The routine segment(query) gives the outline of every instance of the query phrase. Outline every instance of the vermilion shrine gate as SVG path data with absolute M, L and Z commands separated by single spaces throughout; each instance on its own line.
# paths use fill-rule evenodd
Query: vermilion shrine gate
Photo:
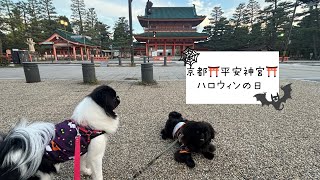
M 148 14 L 148 11 L 146 11 L 144 16 L 138 16 L 138 19 L 141 25 L 144 29 L 144 33 L 134 35 L 135 39 L 140 42 L 145 42 L 145 49 L 135 48 L 135 55 L 158 56 L 180 56 L 183 50 L 188 47 L 194 49 L 195 47 L 195 41 L 200 41 L 208 39 L 208 34 L 204 33 L 198 33 L 196 27 L 204 20 L 206 16 L 201 16 L 197 15 L 196 11 L 195 6 L 191 7 L 151 7 Z

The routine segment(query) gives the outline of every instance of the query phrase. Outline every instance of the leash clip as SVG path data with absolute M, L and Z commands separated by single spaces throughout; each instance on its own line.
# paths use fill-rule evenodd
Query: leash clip
M 80 131 L 79 133 L 79 128 L 77 126 L 76 130 L 77 132 L 77 136 L 81 136 Z

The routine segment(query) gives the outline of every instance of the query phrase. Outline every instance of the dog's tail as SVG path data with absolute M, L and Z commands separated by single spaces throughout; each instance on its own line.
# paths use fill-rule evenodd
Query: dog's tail
M 0 144 L 0 179 L 12 179 L 13 176 L 16 176 L 15 179 L 27 179 L 35 174 L 39 167 L 44 153 L 45 148 L 54 137 L 55 132 L 54 128 L 54 124 L 50 123 L 38 122 L 27 125 L 27 120 L 21 120 L 7 135 Z

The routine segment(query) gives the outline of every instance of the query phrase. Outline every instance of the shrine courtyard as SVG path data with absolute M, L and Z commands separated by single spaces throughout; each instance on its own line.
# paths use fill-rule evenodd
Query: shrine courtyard
M 185 81 L 159 81 L 157 85 L 149 86 L 140 85 L 134 81 L 117 81 L 101 80 L 100 84 L 108 84 L 116 90 L 121 98 L 121 103 L 116 110 L 120 118 L 120 126 L 116 134 L 110 136 L 103 163 L 104 179 L 128 179 L 141 167 L 146 164 L 169 145 L 173 141 L 160 139 L 160 132 L 164 125 L 169 112 L 175 110 L 181 112 L 187 119 L 210 122 L 218 133 L 214 142 L 217 148 L 214 159 L 210 161 L 197 154 L 193 155 L 197 166 L 193 169 L 189 169 L 186 165 L 175 162 L 173 156 L 174 148 L 165 153 L 148 169 L 137 179 L 275 179 L 320 179 L 320 145 L 319 141 L 320 133 L 320 83 L 305 81 L 280 79 L 281 86 L 292 82 L 292 99 L 288 100 L 282 111 L 277 111 L 272 107 L 256 105 L 185 105 Z M 0 127 L 1 131 L 6 131 L 23 116 L 31 121 L 47 121 L 56 123 L 70 117 L 77 103 L 97 86 L 84 85 L 78 79 L 62 80 L 47 79 L 39 83 L 28 84 L 22 79 L 1 79 L 0 84 L 0 118 L 1 122 Z M 73 179 L 73 166 L 71 161 L 62 165 L 62 172 L 54 178 L 69 180 Z M 86 176 L 81 179 L 91 179 Z

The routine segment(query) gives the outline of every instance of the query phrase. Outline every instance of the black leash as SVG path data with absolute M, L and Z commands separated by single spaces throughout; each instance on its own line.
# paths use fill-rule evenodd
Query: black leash
M 178 141 L 178 139 L 177 139 L 172 143 L 163 151 L 158 155 L 142 168 L 134 174 L 132 178 L 129 178 L 129 180 L 135 179 L 136 178 L 140 175 L 149 167 L 160 157 L 167 151 L 173 147 Z

